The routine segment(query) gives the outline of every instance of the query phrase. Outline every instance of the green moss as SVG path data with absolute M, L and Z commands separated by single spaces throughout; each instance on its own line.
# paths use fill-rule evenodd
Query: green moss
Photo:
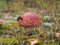
M 11 29 L 12 27 L 16 27 L 14 28 L 15 30 L 18 26 L 19 25 L 15 22 L 6 22 L 8 23 L 4 23 L 2 26 L 2 28 L 7 29 Z
M 42 45 L 59 45 L 56 43 L 45 43 Z

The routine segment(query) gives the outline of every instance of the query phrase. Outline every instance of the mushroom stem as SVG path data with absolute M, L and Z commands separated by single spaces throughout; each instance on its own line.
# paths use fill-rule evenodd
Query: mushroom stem
M 25 29 L 23 33 L 26 34 L 32 30 L 32 28 L 28 27 L 29 28 L 25 27 L 24 29 Z

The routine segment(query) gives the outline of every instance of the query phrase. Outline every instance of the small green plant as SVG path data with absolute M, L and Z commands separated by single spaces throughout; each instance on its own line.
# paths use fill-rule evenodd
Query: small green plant
M 2 38 L 4 37 L 0 38 L 0 43 L 2 43 L 2 45 L 12 45 L 17 44 L 18 45 L 19 44 L 18 40 L 14 37 L 10 38 L 8 37 Z

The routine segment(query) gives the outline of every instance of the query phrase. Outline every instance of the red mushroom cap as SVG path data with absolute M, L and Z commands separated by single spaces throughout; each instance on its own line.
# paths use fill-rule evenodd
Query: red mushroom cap
M 39 25 L 39 16 L 36 14 L 31 12 L 28 12 L 24 13 L 19 19 L 18 17 L 18 21 L 17 19 L 19 25 L 21 26 L 28 27 L 35 27 Z

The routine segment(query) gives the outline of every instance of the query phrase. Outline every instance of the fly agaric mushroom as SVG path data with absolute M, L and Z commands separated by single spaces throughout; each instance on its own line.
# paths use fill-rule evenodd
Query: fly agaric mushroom
M 17 20 L 18 24 L 26 29 L 29 29 L 24 31 L 29 31 L 30 30 L 34 27 L 40 26 L 39 25 L 39 16 L 36 14 L 32 12 L 27 12 L 25 13 L 21 16 L 17 18 Z

